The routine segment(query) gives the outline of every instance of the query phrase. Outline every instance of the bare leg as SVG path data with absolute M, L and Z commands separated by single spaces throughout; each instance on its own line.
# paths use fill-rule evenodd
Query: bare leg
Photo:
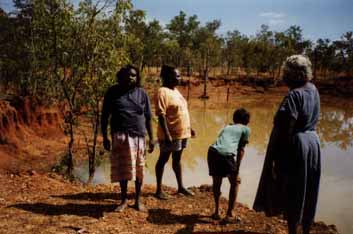
M 126 180 L 122 180 L 121 182 L 120 180 L 121 194 L 121 202 L 115 210 L 115 211 L 120 212 L 122 212 L 127 206 L 127 189 L 128 181 Z
M 219 210 L 219 201 L 221 194 L 220 190 L 223 178 L 219 176 L 213 176 L 213 195 L 215 203 L 215 211 L 213 215 L 212 216 L 213 219 L 218 220 L 220 219 Z
M 185 195 L 191 196 L 195 195 L 193 193 L 185 188 L 183 184 L 182 173 L 181 158 L 183 150 L 179 150 L 181 151 L 176 151 L 172 152 L 172 160 L 173 158 L 172 164 L 173 170 L 176 176 L 176 178 L 178 186 L 178 193 L 181 193 Z
M 140 197 L 142 185 L 143 184 L 142 180 L 141 180 L 137 178 L 135 182 L 135 201 L 134 208 L 139 211 L 146 211 L 145 207 L 144 206 L 140 201 Z
M 155 167 L 156 179 L 157 183 L 156 196 L 161 199 L 167 199 L 167 197 L 162 191 L 162 179 L 164 171 L 164 167 L 167 162 L 168 162 L 171 152 L 161 152 L 158 160 Z
M 291 222 L 289 219 L 288 221 L 288 234 L 301 234 L 303 233 L 302 230 L 301 226 L 298 224 L 294 222 Z
M 229 217 L 233 217 L 233 210 L 235 206 L 237 196 L 239 189 L 239 182 L 237 176 L 232 176 L 228 178 L 230 179 L 229 180 L 231 185 L 229 193 L 229 198 L 228 205 L 227 216 Z

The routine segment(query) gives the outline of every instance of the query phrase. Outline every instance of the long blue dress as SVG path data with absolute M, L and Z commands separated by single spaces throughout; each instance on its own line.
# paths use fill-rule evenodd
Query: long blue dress
M 316 130 L 320 112 L 320 99 L 319 94 L 315 86 L 311 83 L 307 83 L 302 87 L 290 90 L 288 94 L 283 100 L 274 118 L 274 124 L 266 154 L 262 173 L 257 192 L 253 208 L 257 211 L 263 211 L 269 216 L 284 214 L 288 221 L 298 224 L 309 225 L 313 222 L 316 210 L 319 188 L 321 168 L 321 161 L 320 142 Z M 289 121 L 290 119 L 294 120 L 293 134 L 288 141 L 283 141 L 283 121 Z

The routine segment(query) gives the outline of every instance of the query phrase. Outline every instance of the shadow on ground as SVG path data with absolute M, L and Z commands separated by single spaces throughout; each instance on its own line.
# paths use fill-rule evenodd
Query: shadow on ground
M 234 230 L 236 231 L 232 231 L 220 232 L 219 231 L 213 232 L 194 232 L 191 234 L 264 234 L 263 232 L 259 233 L 261 232 L 256 232 L 241 230 Z
M 217 231 L 213 232 L 202 231 L 200 232 L 195 232 L 193 231 L 196 224 L 211 224 L 215 223 L 209 216 L 197 215 L 198 214 L 184 215 L 180 215 L 172 214 L 170 209 L 150 209 L 148 212 L 147 222 L 148 221 L 153 224 L 166 225 L 185 224 L 185 227 L 177 231 L 175 234 L 232 234 L 265 234 L 251 231 L 242 230 L 238 230 L 222 232 Z M 220 225 L 219 223 L 214 225 Z
M 21 203 L 23 204 L 18 204 L 7 207 L 10 208 L 15 208 L 20 209 L 34 213 L 38 214 L 54 216 L 61 215 L 67 215 L 86 216 L 98 219 L 104 216 L 104 213 L 108 212 L 112 212 L 118 206 L 113 204 L 106 205 L 98 204 L 76 204 L 70 203 L 62 205 L 57 205 L 41 203 L 27 204 L 29 203 Z
M 149 209 L 148 214 L 147 221 L 154 224 L 165 225 L 181 224 L 185 224 L 185 227 L 177 231 L 176 234 L 180 234 L 193 233 L 194 228 L 197 223 L 211 223 L 203 218 L 208 218 L 208 216 L 201 216 L 196 214 L 186 215 L 180 215 L 172 214 L 170 209 Z
M 82 200 L 95 201 L 114 200 L 119 200 L 121 199 L 121 195 L 119 191 L 119 193 L 97 193 L 85 192 L 83 193 L 71 194 L 57 195 L 53 195 L 50 197 L 59 198 L 60 198 L 68 200 Z M 135 193 L 128 193 L 128 199 L 130 200 L 135 198 Z M 142 197 L 152 196 L 154 194 L 141 194 Z

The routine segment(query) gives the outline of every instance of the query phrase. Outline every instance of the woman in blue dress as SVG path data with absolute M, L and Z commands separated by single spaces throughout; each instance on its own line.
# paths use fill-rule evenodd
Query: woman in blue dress
M 313 83 L 309 82 L 312 78 L 311 62 L 308 58 L 302 55 L 294 55 L 287 58 L 283 67 L 283 80 L 289 88 L 289 92 L 283 100 L 274 118 L 274 124 L 267 150 L 264 165 L 253 208 L 257 211 L 263 211 L 269 216 L 283 214 L 288 222 L 288 234 L 298 234 L 301 228 L 304 234 L 309 234 L 311 224 L 313 223 L 317 205 L 321 168 L 321 163 L 320 142 L 316 130 L 320 112 L 320 99 L 318 91 Z

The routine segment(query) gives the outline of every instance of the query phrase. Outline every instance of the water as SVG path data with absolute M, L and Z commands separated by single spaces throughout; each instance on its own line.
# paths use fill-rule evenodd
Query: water
M 206 158 L 208 147 L 215 139 L 220 129 L 227 124 L 231 122 L 233 110 L 241 106 L 249 110 L 251 114 L 251 121 L 249 125 L 251 129 L 250 143 L 246 148 L 245 156 L 241 165 L 240 174 L 242 181 L 239 194 L 238 201 L 246 204 L 251 207 L 254 200 L 272 125 L 273 116 L 282 97 L 271 95 L 261 95 L 245 99 L 233 100 L 228 104 L 204 102 L 200 100 L 193 100 L 189 105 L 192 122 L 192 126 L 196 131 L 197 137 L 190 140 L 187 148 L 183 154 L 183 164 L 184 182 L 185 186 L 197 186 L 203 184 L 211 184 L 211 179 L 208 175 L 208 170 Z M 328 224 L 336 224 L 341 234 L 349 234 L 353 233 L 353 182 L 353 100 L 347 100 L 329 97 L 322 97 L 322 108 L 321 118 L 318 130 L 322 145 L 322 176 L 316 220 L 321 220 Z M 152 154 L 148 155 L 145 184 L 155 184 L 154 167 L 158 157 L 159 150 L 157 147 Z M 110 183 L 110 169 L 109 160 L 104 160 L 96 172 L 94 183 Z M 163 184 L 176 187 L 175 177 L 171 168 L 171 161 L 166 167 L 163 179 Z M 83 180 L 87 178 L 87 164 L 76 170 Z M 228 181 L 224 180 L 222 191 L 224 196 L 228 197 L 229 185 Z

